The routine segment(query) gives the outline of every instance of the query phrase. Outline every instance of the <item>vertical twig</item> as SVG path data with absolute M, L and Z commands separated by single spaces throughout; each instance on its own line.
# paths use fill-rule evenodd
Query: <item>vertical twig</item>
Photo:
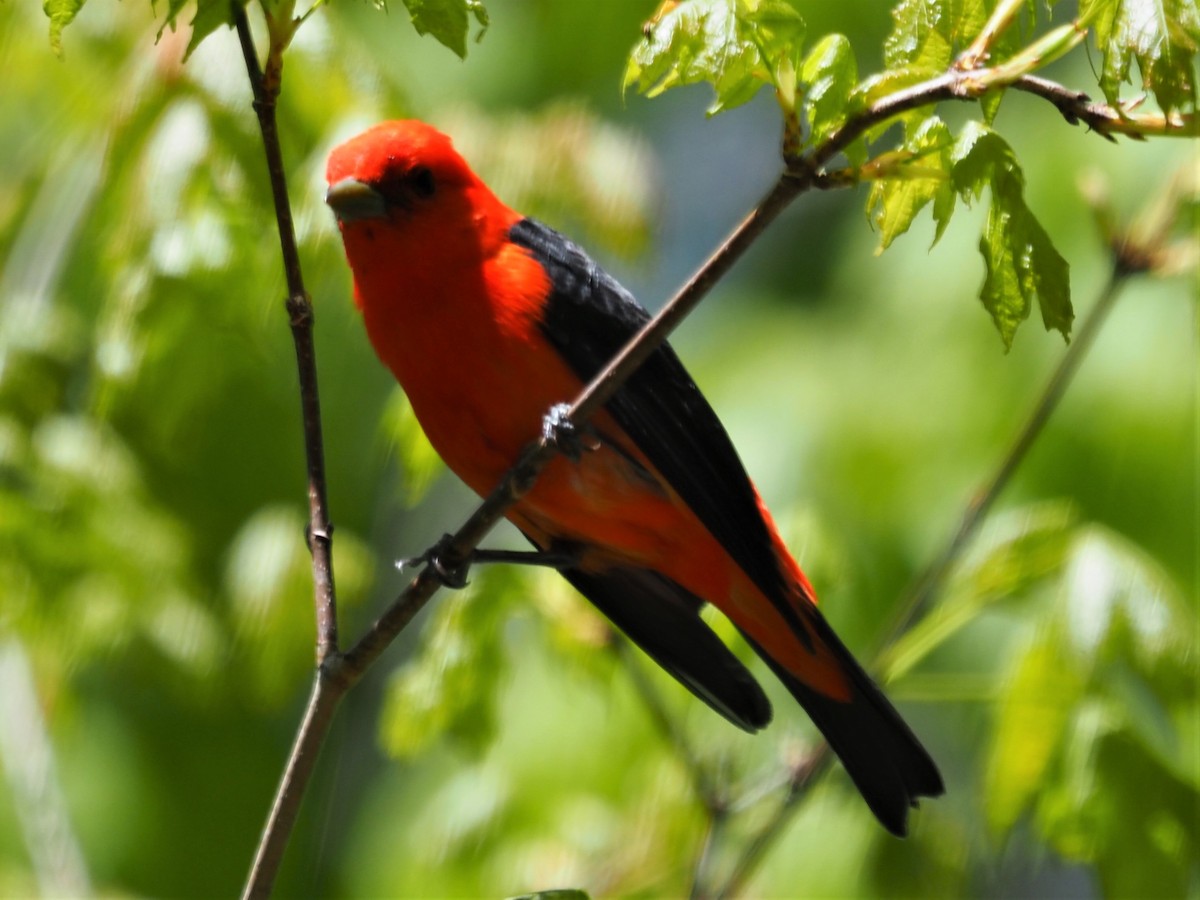
M 281 85 L 283 47 L 272 32 L 265 73 L 260 67 L 243 5 L 235 1 L 232 5 L 235 24 L 254 97 L 253 106 L 259 122 L 273 198 L 288 293 L 286 302 L 296 354 L 307 465 L 309 516 L 307 535 L 312 561 L 316 623 L 316 655 L 318 664 L 338 648 L 336 597 L 332 565 L 332 527 L 328 511 L 320 405 L 313 334 L 314 311 L 303 282 L 276 119 L 276 105 Z
M 312 560 L 316 630 L 317 671 L 305 716 L 299 729 L 244 888 L 244 896 L 256 898 L 269 896 L 319 751 L 340 698 L 348 685 L 341 679 L 331 678 L 325 663 L 338 657 L 337 611 L 332 562 L 332 527 L 328 512 L 322 430 L 313 333 L 313 308 L 303 282 L 276 120 L 276 104 L 281 85 L 283 54 L 290 32 L 290 21 L 281 31 L 272 27 L 265 75 L 259 63 L 242 3 L 232 2 L 232 13 L 254 98 L 253 106 L 258 118 L 273 198 L 288 293 L 286 302 L 296 355 L 307 466 L 307 488 L 309 503 L 308 543 Z

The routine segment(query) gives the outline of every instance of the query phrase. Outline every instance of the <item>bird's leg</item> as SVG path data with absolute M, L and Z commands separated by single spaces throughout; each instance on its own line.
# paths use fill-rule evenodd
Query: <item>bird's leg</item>
M 464 558 L 451 552 L 452 535 L 444 534 L 435 544 L 418 556 L 400 559 L 395 564 L 398 569 L 428 564 L 446 587 L 460 589 L 468 586 L 467 576 L 472 565 L 478 564 L 505 563 L 553 568 L 559 570 L 571 567 L 579 562 L 579 552 L 568 545 L 557 546 L 549 550 L 520 551 L 476 549 Z
M 559 452 L 576 462 L 580 460 L 584 451 L 593 451 L 599 448 L 601 444 L 600 439 L 588 425 L 578 426 L 572 422 L 569 415 L 571 407 L 567 402 L 554 405 L 543 418 L 542 433 L 543 438 L 553 444 Z

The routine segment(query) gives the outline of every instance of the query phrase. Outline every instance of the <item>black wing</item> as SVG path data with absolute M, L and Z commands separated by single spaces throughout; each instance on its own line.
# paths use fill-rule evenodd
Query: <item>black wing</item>
M 608 411 L 717 540 L 795 628 L 799 636 L 807 633 L 786 599 L 786 587 L 751 482 L 722 424 L 670 346 L 664 344 L 640 367 L 607 404 Z M 542 333 L 582 381 L 587 383 L 649 319 L 649 314 L 618 282 L 598 267 L 579 247 L 551 228 L 526 218 L 510 229 L 510 240 L 528 250 L 548 274 L 553 288 L 541 321 Z
M 653 571 L 629 567 L 609 569 L 602 573 L 583 572 L 577 569 L 560 570 L 562 575 L 615 625 L 655 661 L 699 698 L 735 725 L 752 733 L 768 725 L 772 716 L 771 706 L 761 687 L 745 667 L 698 615 L 704 602 L 673 581 Z

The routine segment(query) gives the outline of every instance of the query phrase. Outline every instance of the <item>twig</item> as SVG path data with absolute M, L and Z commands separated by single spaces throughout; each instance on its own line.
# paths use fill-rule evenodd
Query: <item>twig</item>
M 989 480 L 969 501 L 958 527 L 941 551 L 916 580 L 906 593 L 893 624 L 886 632 L 875 655 L 876 669 L 888 649 L 917 613 L 929 603 L 939 588 L 1052 415 L 1130 275 L 1136 272 L 1118 261 L 1092 309 L 1076 332 L 1074 339 L 1048 381 L 1031 413 Z M 807 760 L 800 776 L 791 780 L 787 794 L 774 815 L 748 843 L 727 882 L 717 893 L 718 900 L 736 894 L 770 847 L 782 834 L 806 789 L 834 761 L 828 745 L 822 743 Z
M 343 689 L 338 681 L 336 690 L 326 689 L 331 682 L 323 663 L 337 656 L 337 608 L 332 566 L 332 527 L 328 514 L 320 407 L 313 337 L 313 309 L 303 283 L 275 115 L 281 75 L 283 47 L 272 32 L 266 75 L 260 67 L 242 3 L 233 2 L 232 13 L 254 97 L 253 105 L 259 122 L 273 197 L 288 292 L 286 303 L 296 354 L 307 465 L 307 487 L 309 502 L 308 542 L 312 560 L 318 669 L 308 707 L 252 863 L 244 893 L 248 897 L 268 897 L 320 747 Z
M 1135 140 L 1151 136 L 1200 137 L 1200 121 L 1194 113 L 1149 114 L 1131 115 L 1105 104 L 1092 102 L 1086 93 L 1071 90 L 1055 82 L 1032 75 L 1026 75 L 1011 84 L 1014 88 L 1040 97 L 1052 103 L 1069 123 L 1074 124 L 1081 122 L 1111 141 L 1114 134 L 1122 134 Z
M 787 792 L 773 815 L 748 842 L 726 881 L 713 895 L 716 900 L 721 900 L 738 894 L 745 882 L 757 867 L 769 849 L 783 832 L 800 800 L 805 794 L 809 785 L 821 775 L 833 760 L 833 755 L 827 743 L 820 742 L 793 769 L 788 784 Z
M 959 56 L 954 65 L 956 69 L 965 70 L 975 69 L 988 58 L 990 49 L 998 37 L 1011 26 L 1025 5 L 1025 0 L 1001 0 L 986 23 L 970 46 Z
M 629 640 L 619 633 L 612 631 L 612 647 L 631 678 L 634 687 L 664 739 L 678 757 L 687 773 L 695 794 L 710 817 L 716 818 L 727 807 L 723 794 L 709 776 L 708 769 L 666 707 L 661 694 L 651 682 L 636 658 Z
M 319 394 L 313 336 L 313 306 L 304 287 L 275 115 L 282 68 L 282 48 L 273 41 L 268 52 L 267 75 L 260 68 L 244 8 L 239 2 L 232 5 L 236 29 L 254 96 L 253 104 L 260 126 L 274 204 L 288 292 L 286 303 L 296 353 L 306 454 L 309 507 L 308 541 L 312 559 L 318 664 L 337 649 L 337 608 L 332 566 L 332 526 L 329 520 Z

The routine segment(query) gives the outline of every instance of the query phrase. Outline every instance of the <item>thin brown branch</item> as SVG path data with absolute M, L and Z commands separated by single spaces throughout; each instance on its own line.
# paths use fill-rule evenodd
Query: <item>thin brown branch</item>
M 304 286 L 276 120 L 276 103 L 281 84 L 283 48 L 273 40 L 269 49 L 265 75 L 259 64 L 244 7 L 235 1 L 232 5 L 235 24 L 254 98 L 253 105 L 259 122 L 272 192 L 288 293 L 286 301 L 296 355 L 307 466 L 307 487 L 309 506 L 308 541 L 312 559 L 316 624 L 316 655 L 318 664 L 338 649 L 336 596 L 332 564 L 332 527 L 328 510 L 321 416 L 313 334 L 314 313 L 311 301 Z
M 295 824 L 303 796 L 311 779 L 321 747 L 329 730 L 336 709 L 347 688 L 345 684 L 330 677 L 324 666 L 318 668 L 305 712 L 278 788 L 242 894 L 243 900 L 261 900 L 270 896 L 287 844 Z
M 1042 98 L 1053 104 L 1070 124 L 1083 123 L 1093 130 L 1110 139 L 1118 133 L 1137 140 L 1152 136 L 1185 137 L 1200 137 L 1200 120 L 1192 113 L 1154 113 L 1133 115 L 1105 104 L 1091 101 L 1087 94 L 1069 89 L 1055 82 L 1032 75 L 1026 75 L 1011 84 L 1013 88 Z
M 307 466 L 307 489 L 309 501 L 308 540 L 312 561 L 318 668 L 310 703 L 262 835 L 245 887 L 246 897 L 264 897 L 269 895 L 320 747 L 342 691 L 329 689 L 330 678 L 322 663 L 337 656 L 337 608 L 332 563 L 332 527 L 328 513 L 323 442 L 313 334 L 313 310 L 303 282 L 275 114 L 281 76 L 283 47 L 272 39 L 265 75 L 260 67 L 243 5 L 235 1 L 232 6 L 235 25 L 254 97 L 253 104 L 259 122 L 273 198 L 288 293 L 286 302 L 296 355 Z
M 926 568 L 906 593 L 893 624 L 885 634 L 875 655 L 876 668 L 886 651 L 919 611 L 927 606 L 942 586 L 953 567 L 1051 417 L 1082 361 L 1094 343 L 1095 338 L 1131 272 L 1118 261 L 1092 309 L 1075 334 L 1074 339 L 1047 382 L 1024 425 L 1018 430 L 1008 451 L 1001 459 L 992 475 L 968 502 L 958 527 L 941 551 Z M 806 760 L 789 783 L 788 792 L 773 816 L 747 844 L 727 881 L 717 893 L 717 898 L 736 896 L 772 845 L 781 837 L 807 787 L 828 768 L 835 758 L 823 742 Z
M 908 592 L 892 625 L 884 636 L 880 651 L 889 646 L 919 612 L 930 603 L 969 543 L 1054 413 L 1080 364 L 1093 345 L 1095 338 L 1131 273 L 1118 260 L 1091 310 L 1075 333 L 1074 338 L 1049 379 L 1033 408 L 991 476 L 969 500 L 958 527 L 939 553 L 928 565 Z

